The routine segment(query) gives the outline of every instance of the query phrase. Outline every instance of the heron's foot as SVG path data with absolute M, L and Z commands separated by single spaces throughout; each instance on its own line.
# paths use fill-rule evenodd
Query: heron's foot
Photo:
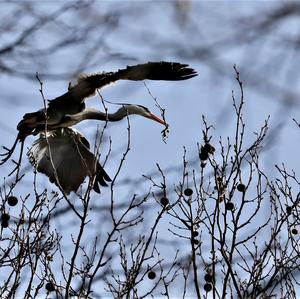
M 5 151 L 6 149 L 6 153 L 4 153 L 0 154 L 1 157 L 5 157 L 0 161 L 0 165 L 4 164 L 12 155 L 14 151 L 14 149 L 8 149 L 7 147 L 3 146 L 2 147 Z M 19 160 L 19 162 L 12 160 L 15 165 L 16 165 L 12 171 L 7 175 L 10 176 L 14 173 L 16 172 L 16 182 L 18 181 L 19 177 L 19 172 L 21 164 Z
M 12 155 L 15 149 L 17 144 L 20 139 L 19 135 L 18 135 L 15 140 L 14 144 L 13 145 L 10 149 L 4 146 L 1 147 L 7 152 L 0 154 L 0 157 L 3 157 L 1 161 L 0 160 L 0 165 L 4 164 Z M 24 142 L 24 141 L 25 140 L 21 141 L 22 143 L 22 147 Z
M 18 162 L 17 162 L 13 160 L 13 163 L 16 165 L 14 169 L 10 172 L 8 176 L 10 176 L 14 173 L 16 172 L 16 181 L 18 181 L 19 173 L 21 165 L 21 161 L 24 147 L 24 140 L 22 140 L 21 143 L 20 155 L 19 156 Z M 11 149 L 6 148 L 8 147 L 2 146 L 2 147 L 5 151 L 6 149 L 6 153 L 0 154 L 0 156 L 5 157 L 0 161 L 0 165 L 4 164 L 12 155 L 16 147 L 17 143 L 19 140 L 19 138 L 17 137 Z

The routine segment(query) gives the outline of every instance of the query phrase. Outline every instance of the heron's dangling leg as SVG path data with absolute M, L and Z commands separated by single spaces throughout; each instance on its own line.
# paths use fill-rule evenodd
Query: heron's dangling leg
M 10 172 L 8 176 L 10 176 L 16 171 L 17 171 L 16 176 L 16 182 L 18 179 L 19 171 L 20 169 L 22 156 L 23 154 L 24 144 L 24 140 L 21 140 L 21 146 L 20 153 L 19 157 L 18 162 L 14 162 L 16 163 L 16 167 Z
M 1 157 L 5 157 L 4 156 L 6 157 L 4 158 L 0 161 L 0 165 L 4 164 L 12 155 L 20 138 L 19 133 L 18 136 L 17 136 L 13 145 L 10 149 L 4 146 L 1 147 L 8 152 L 1 154 L 0 155 Z

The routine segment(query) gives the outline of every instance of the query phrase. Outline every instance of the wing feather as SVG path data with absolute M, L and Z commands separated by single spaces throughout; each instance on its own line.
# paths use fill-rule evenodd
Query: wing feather
M 39 172 L 43 173 L 49 177 L 50 182 L 54 182 L 56 185 L 60 185 L 63 190 L 68 194 L 72 191 L 76 191 L 88 175 L 90 177 L 95 176 L 95 184 L 98 183 L 103 186 L 107 186 L 107 182 L 111 180 L 97 160 L 96 156 L 91 152 L 85 144 L 88 141 L 78 132 L 76 130 L 69 128 L 63 128 L 51 132 L 47 138 L 42 133 L 39 139 L 34 142 L 28 153 L 29 160 Z M 100 191 L 98 184 L 94 189 L 97 193 Z

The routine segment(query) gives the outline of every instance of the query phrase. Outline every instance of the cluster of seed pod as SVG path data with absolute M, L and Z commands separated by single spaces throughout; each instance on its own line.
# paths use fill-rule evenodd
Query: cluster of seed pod
M 9 213 L 5 212 L 4 211 L 1 215 L 1 227 L 4 228 L 8 228 L 9 224 L 10 217 Z M 8 196 L 6 199 L 7 204 L 12 207 L 16 206 L 18 203 L 18 198 L 15 196 Z M 51 282 L 47 282 L 45 286 L 45 288 L 48 292 L 52 292 L 55 291 L 55 287 L 53 283 Z
M 226 210 L 231 211 L 234 209 L 234 203 L 230 200 L 228 200 L 225 204 L 225 206 Z M 245 185 L 241 183 L 239 183 L 236 188 L 238 191 L 244 193 L 246 189 Z
M 204 290 L 207 292 L 210 292 L 212 290 L 213 286 L 213 278 L 211 274 L 210 273 L 206 273 L 204 277 L 205 282 L 204 286 Z
M 286 206 L 286 212 L 289 217 L 291 215 L 293 210 L 293 206 Z M 291 233 L 294 235 L 297 235 L 298 233 L 298 229 L 296 227 L 292 227 L 291 229 Z
M 206 165 L 206 160 L 208 159 L 209 155 L 210 154 L 214 154 L 215 150 L 214 146 L 213 146 L 209 143 L 205 143 L 204 146 L 201 146 L 200 153 L 199 152 L 199 157 L 201 161 L 201 166 L 203 169 Z

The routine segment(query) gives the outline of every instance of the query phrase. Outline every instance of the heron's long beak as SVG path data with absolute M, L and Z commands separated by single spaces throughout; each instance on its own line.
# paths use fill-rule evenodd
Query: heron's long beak
M 168 124 L 162 119 L 155 115 L 151 113 L 150 112 L 149 118 L 163 125 L 167 126 Z

